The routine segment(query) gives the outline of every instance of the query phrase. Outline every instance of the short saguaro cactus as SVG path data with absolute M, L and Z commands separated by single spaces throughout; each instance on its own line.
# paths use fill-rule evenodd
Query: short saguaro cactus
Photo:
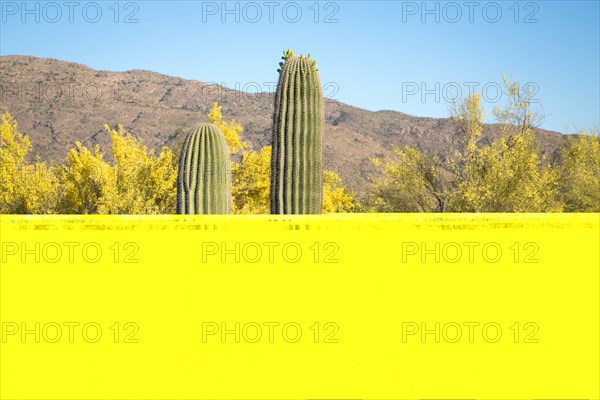
M 228 147 L 223 134 L 217 126 L 210 124 L 200 124 L 188 134 L 183 144 L 179 160 L 179 165 L 177 181 L 177 214 L 229 214 L 231 210 L 231 171 Z

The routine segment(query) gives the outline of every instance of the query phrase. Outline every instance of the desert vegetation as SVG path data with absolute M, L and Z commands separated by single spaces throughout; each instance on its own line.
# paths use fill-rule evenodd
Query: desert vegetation
M 63 163 L 52 164 L 38 160 L 25 161 L 32 146 L 29 138 L 19 131 L 17 122 L 8 112 L 0 116 L 1 141 L 0 146 L 0 213 L 5 214 L 175 214 L 177 205 L 178 150 L 163 147 L 159 152 L 147 148 L 140 139 L 127 132 L 120 126 L 115 129 L 105 126 L 105 133 L 110 136 L 112 161 L 108 161 L 98 146 L 90 150 L 76 141 Z M 234 121 L 222 121 L 221 106 L 215 104 L 209 116 L 209 121 L 223 132 L 230 154 L 238 156 L 239 162 L 231 161 L 231 205 L 233 214 L 269 214 L 270 208 L 271 146 L 255 151 L 249 150 L 242 136 L 242 127 Z M 354 199 L 334 171 L 323 170 L 323 213 L 354 211 L 357 206 Z
M 496 107 L 493 113 L 500 127 L 500 135 L 496 140 L 491 140 L 482 136 L 486 110 L 481 106 L 481 98 L 477 94 L 455 105 L 451 111 L 451 117 L 456 125 L 460 149 L 450 156 L 427 155 L 413 147 L 394 148 L 394 159 L 384 161 L 373 157 L 372 162 L 379 167 L 380 173 L 372 186 L 370 206 L 375 210 L 383 212 L 600 212 L 600 143 L 597 130 L 589 132 L 565 136 L 565 144 L 554 158 L 542 157 L 533 130 L 544 116 L 532 108 L 531 92 L 520 91 L 518 85 L 505 79 L 505 86 L 508 102 L 503 108 Z
M 224 214 L 387 212 L 600 212 L 600 142 L 597 129 L 566 136 L 564 144 L 555 157 L 542 156 L 534 131 L 542 117 L 533 109 L 529 92 L 521 90 L 516 83 L 505 80 L 508 103 L 492 111 L 501 132 L 496 138 L 484 137 L 485 111 L 477 94 L 453 105 L 451 116 L 460 144 L 453 154 L 431 154 L 413 146 L 393 148 L 393 157 L 371 159 L 375 167 L 368 194 L 358 199 L 348 190 L 336 172 L 322 168 L 323 101 L 316 63 L 310 57 L 296 56 L 289 50 L 283 56 L 275 102 L 272 145 L 253 151 L 244 139 L 244 128 L 234 120 L 224 121 L 220 104 L 215 103 L 208 116 L 209 124 L 200 124 L 175 148 L 148 149 L 141 139 L 118 127 L 104 126 L 105 134 L 110 137 L 110 158 L 97 146 L 89 148 L 76 141 L 61 164 L 27 158 L 33 143 L 19 130 L 17 122 L 8 111 L 0 117 L 0 214 L 148 214 L 211 213 Z

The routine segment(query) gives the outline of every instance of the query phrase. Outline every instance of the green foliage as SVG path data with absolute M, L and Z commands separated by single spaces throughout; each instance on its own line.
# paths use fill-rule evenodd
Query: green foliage
M 395 160 L 384 162 L 378 159 L 372 159 L 373 164 L 381 168 L 382 174 L 375 181 L 371 190 L 370 199 L 371 205 L 377 212 L 442 212 L 447 211 L 449 193 L 449 178 L 442 162 L 438 157 L 428 157 L 418 150 L 408 146 L 402 149 L 397 147 L 393 148 Z
M 229 214 L 231 210 L 231 168 L 229 156 L 229 150 L 223 134 L 217 126 L 210 124 L 199 124 L 185 139 L 180 156 L 177 180 L 177 214 Z
M 500 139 L 493 141 L 482 141 L 485 111 L 480 104 L 479 94 L 469 98 L 454 108 L 452 118 L 456 124 L 462 149 L 447 159 L 426 155 L 414 148 L 394 149 L 395 159 L 384 163 L 379 160 L 373 160 L 379 165 L 381 174 L 375 180 L 371 194 L 371 201 L 374 209 L 380 211 L 411 212 L 557 212 L 562 210 L 558 185 L 558 168 L 540 156 L 533 129 L 541 117 L 531 109 L 531 92 L 521 93 L 515 83 L 504 80 L 509 103 L 502 109 L 496 109 L 495 113 L 500 129 Z
M 600 138 L 597 127 L 596 130 L 586 135 L 582 134 L 569 136 L 566 137 L 566 144 L 561 151 L 562 163 L 562 167 L 559 174 L 560 176 L 559 186 L 565 206 L 565 211 L 570 212 L 600 212 Z
M 318 214 L 322 212 L 323 194 L 322 147 L 323 113 L 323 95 L 319 75 L 313 60 L 307 57 L 296 56 L 289 50 L 283 54 L 285 61 L 282 66 L 277 87 L 273 123 L 270 206 L 271 214 Z
M 476 159 L 469 164 L 470 173 L 460 175 L 455 170 L 457 177 L 457 193 L 454 209 L 460 212 L 552 212 L 561 211 L 561 205 L 556 201 L 557 191 L 556 173 L 552 165 L 543 162 L 539 157 L 534 135 L 530 129 L 510 136 L 504 136 L 490 145 L 477 148 Z

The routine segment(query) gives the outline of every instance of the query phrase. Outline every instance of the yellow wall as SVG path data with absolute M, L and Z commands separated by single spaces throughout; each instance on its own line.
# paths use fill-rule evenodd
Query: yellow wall
M 315 398 L 599 398 L 599 280 L 600 214 L 455 214 L 353 214 L 321 216 L 188 216 L 0 216 L 1 306 L 2 338 L 1 343 L 0 398 L 20 399 Z

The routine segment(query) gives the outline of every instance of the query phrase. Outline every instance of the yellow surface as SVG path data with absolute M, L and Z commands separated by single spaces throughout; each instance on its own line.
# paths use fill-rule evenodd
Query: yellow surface
M 79 216 L 0 217 L 1 288 L 0 398 L 5 399 L 179 399 L 432 398 L 599 398 L 600 215 L 411 214 L 285 217 Z

